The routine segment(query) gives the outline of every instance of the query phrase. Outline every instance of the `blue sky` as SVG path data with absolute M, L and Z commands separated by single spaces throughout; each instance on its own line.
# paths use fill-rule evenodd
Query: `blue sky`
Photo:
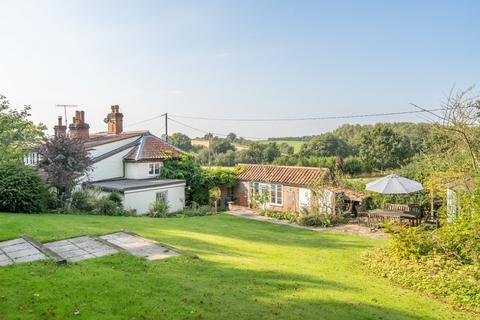
M 104 130 L 103 119 L 111 104 L 119 104 L 124 112 L 127 129 L 148 129 L 155 133 L 161 130 L 163 122 L 158 120 L 131 127 L 127 125 L 166 112 L 177 115 L 255 118 L 340 115 L 411 110 L 410 101 L 426 107 L 436 107 L 453 86 L 460 88 L 479 83 L 480 71 L 480 18 L 480 2 L 476 1 L 19 1 L 0 0 L 0 93 L 7 96 L 14 105 L 30 104 L 33 108 L 33 120 L 45 123 L 51 127 L 62 112 L 54 105 L 64 103 L 77 104 L 83 109 L 93 131 Z M 282 123 L 225 123 L 185 119 L 181 121 L 204 130 L 222 133 L 233 131 L 240 135 L 256 137 L 310 135 L 330 130 L 345 122 L 360 123 L 383 121 L 423 121 L 417 115 L 356 120 L 294 122 Z M 195 136 L 201 134 L 171 122 L 170 129 Z

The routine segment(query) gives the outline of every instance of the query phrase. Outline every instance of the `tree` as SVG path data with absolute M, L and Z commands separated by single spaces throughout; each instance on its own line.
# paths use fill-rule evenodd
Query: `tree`
M 294 153 L 294 147 L 285 142 L 283 142 L 278 145 L 278 146 L 281 153 L 287 155 L 293 155 Z
M 373 168 L 383 170 L 389 168 L 396 168 L 405 163 L 412 155 L 409 142 L 407 138 L 393 131 L 390 127 L 381 124 L 376 126 L 372 129 L 363 133 L 362 137 L 360 153 L 360 158 Z
M 87 174 L 93 164 L 93 162 L 89 155 L 89 153 L 84 144 L 84 142 L 78 139 L 71 139 L 67 137 L 52 137 L 35 149 L 39 154 L 41 159 L 38 165 L 39 169 L 43 170 L 47 175 L 47 182 L 57 189 L 58 200 L 63 204 L 70 195 L 73 188 L 79 183 L 79 179 Z
M 192 150 L 192 143 L 190 138 L 186 135 L 182 133 L 177 132 L 172 134 L 169 138 L 169 142 L 173 145 L 180 149 L 188 152 L 188 151 Z
M 214 203 L 215 212 L 219 211 L 218 210 L 218 202 L 221 198 L 221 190 L 217 185 L 209 190 L 209 196 L 210 200 Z
M 216 154 L 225 153 L 229 150 L 235 151 L 235 147 L 231 142 L 226 139 L 223 139 L 216 137 L 212 140 L 211 145 L 211 147 L 214 153 Z
M 236 177 L 237 169 L 228 169 L 220 168 L 204 169 L 196 162 L 194 157 L 186 155 L 182 155 L 179 159 L 166 159 L 160 173 L 162 178 L 175 179 L 182 179 L 186 180 L 187 189 L 186 192 L 186 204 L 190 205 L 194 202 L 203 205 L 209 204 L 210 197 L 209 192 L 213 187 L 224 185 L 228 187 L 233 187 L 236 183 Z
M 234 133 L 232 132 L 228 134 L 226 138 L 226 139 L 232 143 L 236 142 L 237 138 L 237 135 Z
M 303 144 L 300 150 L 300 155 L 305 157 L 316 156 L 339 156 L 344 157 L 348 156 L 351 152 L 349 145 L 342 139 L 332 133 L 326 133 L 321 135 L 313 137 L 307 143 Z
M 16 110 L 12 109 L 9 102 L 4 95 L 0 95 L 0 162 L 19 161 L 27 152 L 28 148 L 32 145 L 40 142 L 44 137 L 43 130 L 47 129 L 42 124 L 38 125 L 27 119 L 30 115 L 30 106 L 26 106 L 20 110 Z

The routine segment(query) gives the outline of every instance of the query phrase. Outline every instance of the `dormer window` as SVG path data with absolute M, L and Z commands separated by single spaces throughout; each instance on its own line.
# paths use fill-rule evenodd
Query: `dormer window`
M 149 175 L 150 175 L 154 176 L 159 175 L 160 171 L 160 163 L 150 163 L 149 166 Z

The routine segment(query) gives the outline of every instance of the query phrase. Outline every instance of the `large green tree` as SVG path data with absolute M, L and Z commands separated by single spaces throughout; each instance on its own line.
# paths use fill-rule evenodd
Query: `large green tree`
M 188 151 L 192 150 L 192 143 L 190 137 L 182 133 L 177 132 L 172 134 L 169 138 L 169 143 L 170 143 L 180 149 L 188 152 Z
M 339 156 L 344 157 L 349 155 L 351 151 L 350 147 L 343 139 L 332 133 L 326 133 L 321 135 L 313 137 L 307 143 L 303 144 L 300 150 L 300 155 L 304 157 L 319 156 Z
M 382 124 L 376 126 L 372 129 L 363 133 L 361 143 L 360 156 L 362 160 L 375 169 L 383 170 L 392 168 L 396 168 L 405 163 L 412 157 L 412 152 L 408 138 L 396 132 L 389 127 Z
M 44 125 L 38 125 L 29 120 L 31 107 L 26 106 L 19 110 L 13 109 L 5 96 L 0 95 L 0 162 L 6 162 L 19 161 L 28 152 L 28 148 L 40 142 L 44 137 L 43 131 L 46 129 Z

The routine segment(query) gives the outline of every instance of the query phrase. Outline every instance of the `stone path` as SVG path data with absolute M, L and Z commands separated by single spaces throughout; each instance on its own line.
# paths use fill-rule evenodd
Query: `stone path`
M 118 252 L 118 250 L 96 240 L 89 236 L 77 237 L 43 244 L 49 249 L 57 254 L 68 262 L 76 262 L 88 259 L 114 254 Z
M 237 209 L 235 210 L 228 211 L 225 213 L 232 215 L 249 219 L 277 224 L 286 225 L 292 227 L 315 231 L 320 232 L 339 233 L 343 233 L 352 234 L 375 239 L 382 240 L 387 240 L 387 235 L 383 232 L 378 231 L 374 232 L 371 232 L 369 227 L 364 226 L 355 224 L 345 224 L 332 227 L 318 227 L 302 226 L 292 222 L 285 220 L 281 220 L 269 217 L 261 216 L 250 210 L 246 209 Z
M 130 254 L 144 258 L 150 260 L 164 259 L 173 256 L 180 255 L 179 251 L 172 248 L 166 247 L 165 245 L 161 245 L 154 241 L 138 236 L 138 235 L 126 232 L 119 232 L 111 234 L 98 237 L 104 240 L 111 244 L 129 252 Z
M 179 250 L 170 247 L 125 231 L 113 233 L 101 236 L 97 238 L 86 235 L 42 244 L 30 237 L 26 236 L 16 239 L 0 242 L 0 266 L 4 266 L 22 262 L 29 262 L 47 259 L 52 259 L 58 262 L 75 262 L 114 254 L 120 251 L 125 251 L 133 255 L 141 257 L 150 260 L 164 259 L 182 254 Z
M 29 262 L 38 260 L 42 260 L 48 258 L 42 252 L 24 238 L 20 238 L 11 240 L 0 242 L 0 266 L 3 266 L 15 263 L 22 262 Z

